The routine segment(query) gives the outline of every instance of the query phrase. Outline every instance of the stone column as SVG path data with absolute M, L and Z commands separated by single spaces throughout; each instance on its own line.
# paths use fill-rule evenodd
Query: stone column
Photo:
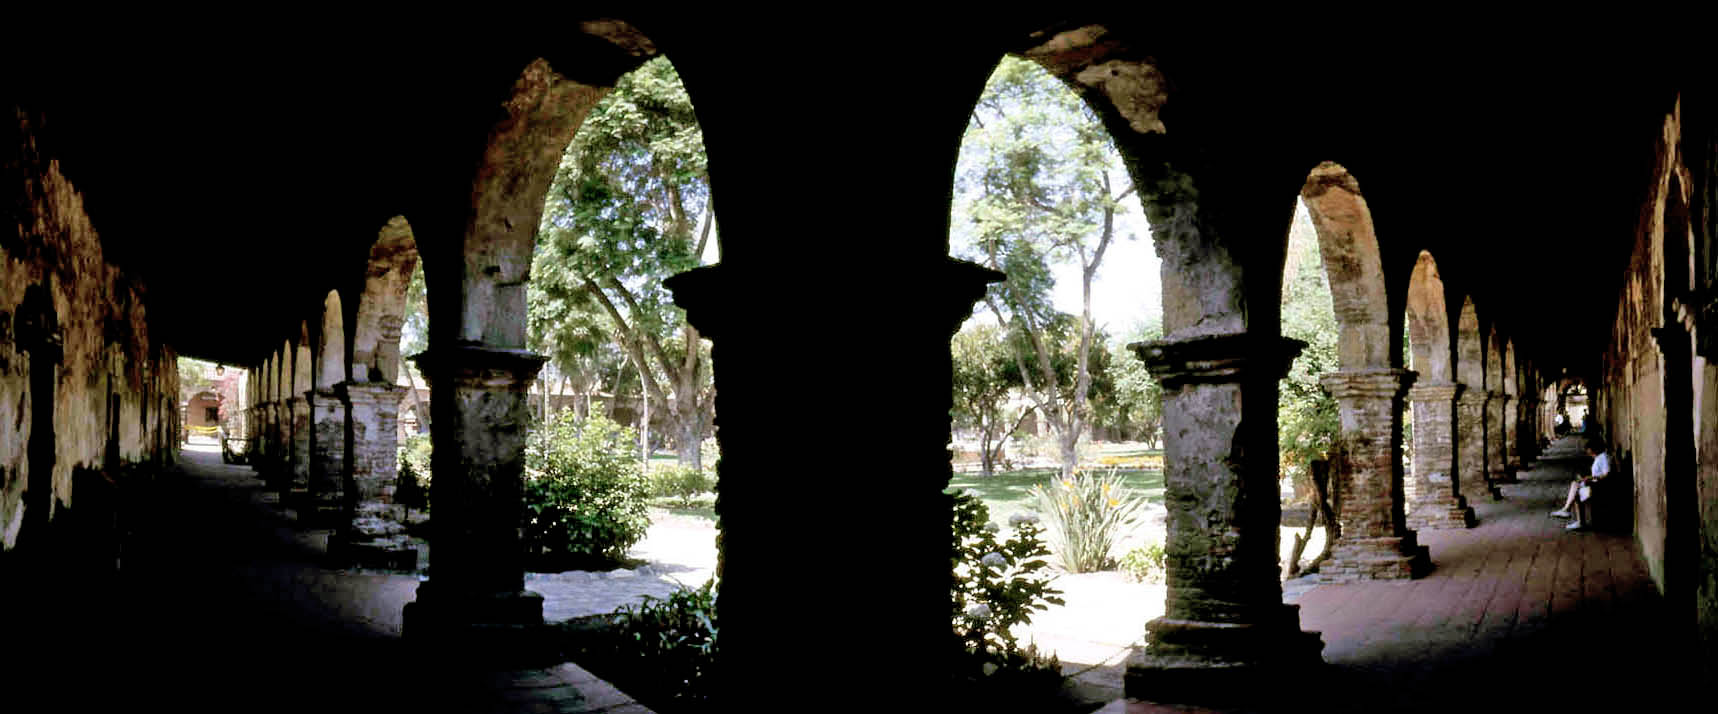
M 1507 399 L 1507 395 L 1496 392 L 1487 393 L 1487 401 L 1485 407 L 1485 447 L 1486 473 L 1492 484 L 1512 483 L 1516 482 L 1512 472 L 1508 469 L 1506 439 L 1507 428 L 1505 421 L 1504 403 Z
M 342 558 L 364 566 L 412 569 L 416 563 L 416 550 L 410 545 L 401 516 L 393 502 L 397 473 L 397 427 L 398 405 L 405 388 L 381 382 L 346 382 L 335 386 L 349 406 L 347 427 L 348 449 L 345 474 L 345 500 L 341 531 L 337 536 Z
M 287 456 L 290 466 L 290 477 L 291 489 L 308 496 L 311 457 L 310 448 L 311 437 L 310 406 L 308 400 L 301 396 L 293 396 L 287 400 L 284 416 L 289 421 L 288 432 Z
M 1486 412 L 1487 394 L 1482 390 L 1476 390 L 1465 384 L 1464 389 L 1459 395 L 1457 403 L 1457 416 L 1455 428 L 1457 445 L 1457 487 L 1470 503 L 1479 499 L 1497 500 L 1501 498 L 1500 492 L 1492 485 L 1486 459 Z
M 340 521 L 347 443 L 347 407 L 341 395 L 331 389 L 320 389 L 306 392 L 305 397 L 310 416 L 310 448 L 308 490 L 314 515 L 312 519 L 317 525 L 338 525 Z
M 530 420 L 527 391 L 546 358 L 526 351 L 465 344 L 433 349 L 414 357 L 431 389 L 434 414 L 433 489 L 435 512 L 430 526 L 434 561 L 432 577 L 418 587 L 416 600 L 405 607 L 404 635 L 458 640 L 499 627 L 542 624 L 542 596 L 525 590 L 520 528 L 522 479 L 527 426 Z
M 1505 469 L 1511 480 L 1515 479 L 1514 474 L 1522 469 L 1522 462 L 1520 438 L 1520 401 L 1515 395 L 1505 394 L 1503 398 L 1503 416 Z
M 1411 528 L 1470 528 L 1476 525 L 1474 512 L 1460 492 L 1457 482 L 1456 460 L 1455 403 L 1464 386 L 1456 383 L 1416 384 L 1408 393 L 1414 416 L 1414 480 L 1417 498 L 1408 508 L 1407 525 Z
M 1317 634 L 1300 630 L 1297 606 L 1283 604 L 1277 548 L 1280 519 L 1275 421 L 1276 385 L 1304 344 L 1296 340 L 1250 334 L 1231 334 L 1131 345 L 1163 388 L 1167 515 L 1166 614 L 1147 623 L 1147 645 L 1128 662 L 1125 691 L 1131 696 L 1179 696 L 1212 688 L 1253 686 L 1262 678 L 1296 667 L 1318 665 L 1323 644 Z
M 1426 548 L 1417 544 L 1416 533 L 1405 525 L 1401 467 L 1398 456 L 1401 428 L 1399 417 L 1402 398 L 1416 376 L 1412 371 L 1385 368 L 1341 371 L 1322 375 L 1320 382 L 1338 402 L 1341 421 L 1341 456 L 1334 470 L 1339 490 L 1341 536 L 1331 547 L 1331 556 L 1318 569 L 1321 582 L 1381 579 L 1407 579 L 1421 576 L 1431 568 Z
M 1540 400 L 1532 396 L 1525 395 L 1520 398 L 1518 410 L 1519 420 L 1514 423 L 1517 434 L 1517 441 L 1519 452 L 1519 467 L 1524 470 L 1531 467 L 1539 454 L 1538 436 L 1539 432 L 1537 427 L 1538 421 Z

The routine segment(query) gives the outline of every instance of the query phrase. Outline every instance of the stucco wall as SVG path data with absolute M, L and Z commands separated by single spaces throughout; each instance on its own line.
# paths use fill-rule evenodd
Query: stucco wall
M 0 227 L 0 549 L 12 550 L 26 520 L 32 439 L 38 399 L 53 399 L 51 497 L 45 500 L 51 519 L 73 505 L 73 475 L 148 461 L 171 454 L 177 383 L 173 352 L 151 339 L 145 310 L 146 291 L 104 258 L 102 246 L 77 190 L 62 173 L 49 148 L 39 146 L 33 118 L 14 110 L 0 148 L 0 170 L 18 219 L 15 227 Z M 58 338 L 61 354 L 52 376 L 53 395 L 32 393 L 32 360 L 51 360 L 52 349 L 40 347 L 42 336 L 27 327 L 42 316 L 51 305 L 49 339 Z M 32 288 L 48 300 L 24 304 Z

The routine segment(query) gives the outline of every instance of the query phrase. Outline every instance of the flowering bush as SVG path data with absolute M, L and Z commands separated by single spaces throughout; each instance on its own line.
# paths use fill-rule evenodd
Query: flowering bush
M 597 566 L 619 560 L 648 530 L 647 484 L 637 457 L 636 432 L 609 420 L 600 409 L 592 409 L 590 416 L 580 422 L 572 411 L 559 412 L 529 436 L 525 456 L 522 527 L 526 552 L 546 569 Z
M 1162 543 L 1153 541 L 1130 550 L 1120 559 L 1119 568 L 1131 581 L 1149 583 L 1164 583 L 1166 554 Z
M 1006 540 L 998 541 L 999 527 L 989 521 L 988 508 L 974 495 L 964 492 L 953 495 L 954 506 L 951 611 L 953 630 L 959 646 L 956 677 L 969 682 L 996 678 L 1060 683 L 1060 666 L 1055 657 L 1040 657 L 1034 647 L 1021 648 L 1011 628 L 1029 623 L 1033 612 L 1064 604 L 1060 591 L 1051 587 L 1045 556 L 1050 555 L 1041 538 L 1042 531 L 1034 518 L 1017 516 L 1010 519 L 1011 534 Z
M 1049 487 L 1034 486 L 1039 511 L 1046 522 L 1050 546 L 1065 570 L 1071 573 L 1095 572 L 1113 567 L 1116 561 L 1110 556 L 1114 545 L 1138 520 L 1139 513 L 1146 503 L 1145 497 L 1133 493 L 1123 485 L 1117 471 L 1112 469 L 1102 476 L 1078 471 L 1072 478 L 1055 479 Z

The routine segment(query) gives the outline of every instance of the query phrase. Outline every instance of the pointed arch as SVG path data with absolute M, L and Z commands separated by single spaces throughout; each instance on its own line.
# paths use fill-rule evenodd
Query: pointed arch
M 371 250 L 363 294 L 359 298 L 354 336 L 351 378 L 354 382 L 374 381 L 392 383 L 397 377 L 401 359 L 399 343 L 404 314 L 407 289 L 419 259 L 417 245 L 410 225 L 404 217 L 396 216 L 383 226 Z
M 1407 301 L 1407 317 L 1412 355 L 1413 369 L 1419 373 L 1421 382 L 1448 383 L 1455 379 L 1452 361 L 1452 342 L 1448 311 L 1445 300 L 1445 289 L 1434 258 L 1428 251 L 1421 250 L 1409 282 Z
M 1519 396 L 1519 391 L 1518 378 L 1519 378 L 1517 357 L 1513 338 L 1502 338 L 1502 348 L 1500 352 L 1502 361 L 1502 379 L 1500 383 L 1501 391 L 1512 396 Z
M 1475 391 L 1482 390 L 1485 380 L 1484 353 L 1484 342 L 1481 336 L 1479 322 L 1476 309 L 1470 297 L 1465 297 L 1458 317 L 1456 374 L 1459 382 L 1465 384 L 1469 390 Z
M 1503 356 L 1505 339 L 1494 321 L 1488 328 L 1485 344 L 1485 350 L 1484 363 L 1485 367 L 1484 378 L 1484 387 L 1487 392 L 1501 393 L 1503 389 L 1504 376 L 1504 363 Z
M 301 322 L 298 340 L 295 347 L 291 348 L 293 365 L 288 398 L 301 398 L 305 392 L 310 391 L 313 385 L 311 372 L 312 364 L 308 321 Z
M 320 389 L 328 389 L 346 378 L 344 313 L 338 290 L 331 290 L 324 300 L 321 333 L 319 337 L 317 353 L 317 371 L 314 387 Z
M 1379 248 L 1371 215 L 1356 179 L 1342 165 L 1324 161 L 1310 172 L 1301 193 L 1318 235 L 1320 251 L 1326 268 L 1339 330 L 1338 347 L 1339 361 L 1343 369 L 1389 368 L 1395 341 L 1390 338 L 1388 300 Z

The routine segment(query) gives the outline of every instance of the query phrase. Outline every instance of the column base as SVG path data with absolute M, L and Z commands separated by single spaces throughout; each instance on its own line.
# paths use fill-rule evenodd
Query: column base
M 1410 532 L 1409 536 L 1374 538 L 1339 538 L 1332 546 L 1331 557 L 1321 564 L 1318 571 L 1318 581 L 1324 583 L 1336 583 L 1366 580 L 1391 580 L 1420 578 L 1432 570 L 1428 547 L 1417 544 L 1417 540 Z
M 1286 617 L 1274 623 L 1245 624 L 1208 622 L 1159 618 L 1147 623 L 1148 646 L 1135 649 L 1127 663 L 1123 689 L 1128 697 L 1160 702 L 1243 703 L 1258 697 L 1281 698 L 1280 684 L 1302 681 L 1309 672 L 1325 665 L 1320 655 L 1324 645 L 1318 632 L 1298 630 L 1298 606 L 1284 605 Z
M 419 585 L 416 600 L 405 605 L 403 619 L 403 636 L 410 638 L 439 638 L 458 635 L 474 628 L 487 632 L 498 626 L 531 626 L 543 624 L 543 596 L 537 593 L 523 590 L 461 597 L 442 596 L 432 580 Z
M 338 566 L 407 571 L 416 571 L 420 553 L 408 536 L 368 537 L 336 535 L 329 540 L 329 557 Z
M 1424 528 L 1437 529 L 1461 529 L 1472 528 L 1477 525 L 1477 519 L 1473 508 L 1469 506 L 1463 496 L 1445 493 L 1422 499 L 1413 504 L 1406 521 L 1408 527 L 1416 530 Z
M 433 659 L 481 662 L 486 666 L 505 668 L 527 668 L 549 666 L 565 661 L 567 648 L 566 629 L 560 626 L 545 624 L 542 619 L 542 596 L 531 592 L 499 593 L 481 603 L 468 602 L 457 605 L 437 599 L 425 599 L 425 587 L 420 586 L 418 600 L 406 604 L 404 610 L 403 637 L 409 640 L 413 649 Z

